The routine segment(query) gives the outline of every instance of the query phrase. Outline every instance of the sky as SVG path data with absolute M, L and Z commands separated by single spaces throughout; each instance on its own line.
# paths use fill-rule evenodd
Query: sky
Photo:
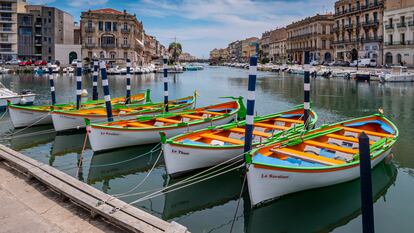
M 229 42 L 253 36 L 260 37 L 262 32 L 285 26 L 290 23 L 320 13 L 333 12 L 335 0 L 28 0 L 28 4 L 41 4 L 56 7 L 73 15 L 76 21 L 79 21 L 81 12 L 91 9 L 112 8 L 121 11 L 126 9 L 128 13 L 135 14 L 139 20 L 143 22 L 146 33 L 154 36 L 163 44 L 167 46 L 176 38 L 182 45 L 184 51 L 201 58 L 208 58 L 210 49 L 219 48 L 226 48 Z

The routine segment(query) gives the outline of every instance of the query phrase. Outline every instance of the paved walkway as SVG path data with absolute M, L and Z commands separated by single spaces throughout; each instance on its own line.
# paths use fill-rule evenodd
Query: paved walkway
M 93 233 L 102 232 L 121 232 L 121 230 L 105 222 L 100 218 L 92 219 L 89 213 L 49 189 L 44 185 L 35 180 L 30 180 L 25 176 L 0 161 L 0 233 L 6 232 L 21 233 L 32 232 L 30 233 L 45 232 L 62 232 L 66 233 L 73 232 L 89 232 Z

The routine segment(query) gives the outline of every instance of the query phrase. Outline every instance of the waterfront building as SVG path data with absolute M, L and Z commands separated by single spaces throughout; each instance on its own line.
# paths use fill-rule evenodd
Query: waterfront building
M 73 16 L 63 11 L 56 8 L 39 5 L 26 5 L 25 7 L 26 13 L 18 13 L 18 20 L 17 24 L 18 30 L 18 57 L 24 60 L 31 59 L 35 60 L 58 61 L 62 64 L 69 64 L 73 59 L 77 59 L 81 53 L 79 45 L 75 45 L 74 40 L 74 23 Z
M 238 40 L 231 42 L 228 46 L 229 57 L 228 61 L 231 62 L 239 62 L 242 56 L 242 42 Z
M 210 62 L 215 64 L 223 62 L 228 60 L 229 58 L 229 53 L 227 48 L 224 48 L 220 49 L 216 48 L 211 51 L 210 52 Z
M 179 59 L 180 62 L 193 62 L 197 60 L 197 58 L 196 57 L 191 55 L 190 53 L 184 52 L 180 54 Z
M 142 65 L 147 61 L 144 60 L 145 38 L 145 34 L 142 23 L 137 20 L 136 15 L 128 14 L 125 9 L 123 12 L 107 8 L 105 9 L 91 10 L 81 13 L 81 21 L 80 19 L 82 51 L 82 58 L 92 59 L 95 56 L 108 59 L 108 63 L 113 64 L 118 63 L 123 64 L 127 58 L 131 59 L 133 64 Z M 153 47 L 151 42 L 147 44 L 147 48 Z M 147 60 L 150 56 L 147 53 Z
M 333 22 L 333 18 L 332 14 L 328 14 L 320 15 L 318 14 L 290 24 L 286 28 L 288 37 L 287 42 L 287 51 L 289 59 L 303 64 L 304 60 L 303 55 L 305 51 L 310 51 L 311 60 L 323 61 L 330 62 L 332 59 L 333 50 L 332 45 L 333 37 L 332 32 Z
M 257 55 L 257 48 L 259 41 L 260 40 L 256 37 L 249 37 L 251 38 L 247 38 L 241 41 L 241 45 L 242 55 L 241 60 L 244 62 L 248 62 L 251 56 Z
M 385 3 L 384 20 L 384 63 L 388 65 L 397 64 L 404 64 L 410 67 L 414 67 L 414 0 L 389 0 Z
M 270 51 L 269 45 L 271 33 L 271 31 L 267 31 L 263 33 L 262 32 L 262 36 L 259 41 L 259 56 L 263 62 L 265 60 L 270 60 L 269 57 L 269 49 Z
M 271 31 L 271 32 L 269 40 L 269 56 L 270 62 L 275 63 L 285 63 L 287 59 L 286 47 L 287 45 L 287 33 L 286 28 L 281 28 Z
M 335 60 L 345 60 L 352 61 L 358 58 L 372 58 L 377 60 L 377 64 L 382 64 L 382 53 L 383 31 L 383 16 L 384 0 L 341 0 L 336 2 L 335 3 L 335 8 L 334 21 L 335 19 L 334 32 L 335 38 L 334 40 Z
M 18 16 L 17 14 L 25 11 L 24 7 L 26 4 L 26 0 L 1 0 L 0 3 L 0 60 L 5 61 L 17 58 L 18 50 L 18 46 L 17 42 L 18 38 L 17 33 L 17 26 Z

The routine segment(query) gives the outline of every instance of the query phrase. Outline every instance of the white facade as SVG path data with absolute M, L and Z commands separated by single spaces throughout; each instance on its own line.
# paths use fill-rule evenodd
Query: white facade
M 285 62 L 286 58 L 287 58 L 286 49 L 287 40 L 279 40 L 281 41 L 276 41 L 272 43 L 269 44 L 269 53 L 270 61 L 274 63 L 277 62 Z
M 386 10 L 384 13 L 384 64 L 403 64 L 410 67 L 414 67 L 414 6 L 391 10 Z
M 69 44 L 56 44 L 55 47 L 55 60 L 59 61 L 61 65 L 61 66 L 65 66 L 69 64 L 70 60 L 70 56 L 73 59 L 81 59 L 81 45 Z M 75 55 L 76 53 L 76 57 L 74 57 Z

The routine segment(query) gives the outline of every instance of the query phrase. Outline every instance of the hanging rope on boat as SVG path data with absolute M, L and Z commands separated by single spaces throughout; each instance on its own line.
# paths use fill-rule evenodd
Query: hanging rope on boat
M 106 202 L 107 202 L 113 199 L 122 197 L 127 194 L 137 189 L 143 184 L 144 184 L 147 179 L 155 168 L 161 156 L 163 151 L 161 149 L 160 152 L 155 162 L 150 170 L 146 175 L 136 186 L 129 190 L 125 192 L 117 194 L 112 194 L 112 197 L 109 198 Z
M 5 111 L 0 118 L 0 121 L 5 117 L 8 111 L 8 107 L 7 106 Z
M 235 221 L 236 221 L 238 211 L 240 203 L 241 198 L 244 191 L 245 184 L 247 179 L 247 171 L 246 173 L 245 171 L 243 181 L 239 196 L 237 203 L 236 208 L 233 219 L 230 230 L 230 233 L 232 233 Z M 247 165 L 246 171 L 249 169 L 250 165 L 251 164 Z
M 83 163 L 83 157 L 84 151 L 86 147 L 86 144 L 88 136 L 88 132 L 85 135 L 83 145 L 80 156 L 77 168 L 77 170 L 76 175 L 77 173 L 79 177 L 80 168 L 82 167 Z M 88 130 L 88 128 L 86 129 Z
M 50 113 L 48 113 L 50 112 L 46 113 L 43 115 L 42 116 L 42 117 L 37 120 L 24 128 L 17 131 L 11 134 L 12 136 L 21 132 L 31 127 L 47 117 Z
M 53 133 L 56 131 L 53 129 L 49 129 L 47 130 L 46 130 L 35 132 L 24 134 L 13 136 L 5 138 L 0 139 L 0 141 L 4 141 L 13 139 L 26 137 L 39 135 Z M 14 134 L 8 134 L 10 135 L 5 135 L 7 136 L 12 135 Z

